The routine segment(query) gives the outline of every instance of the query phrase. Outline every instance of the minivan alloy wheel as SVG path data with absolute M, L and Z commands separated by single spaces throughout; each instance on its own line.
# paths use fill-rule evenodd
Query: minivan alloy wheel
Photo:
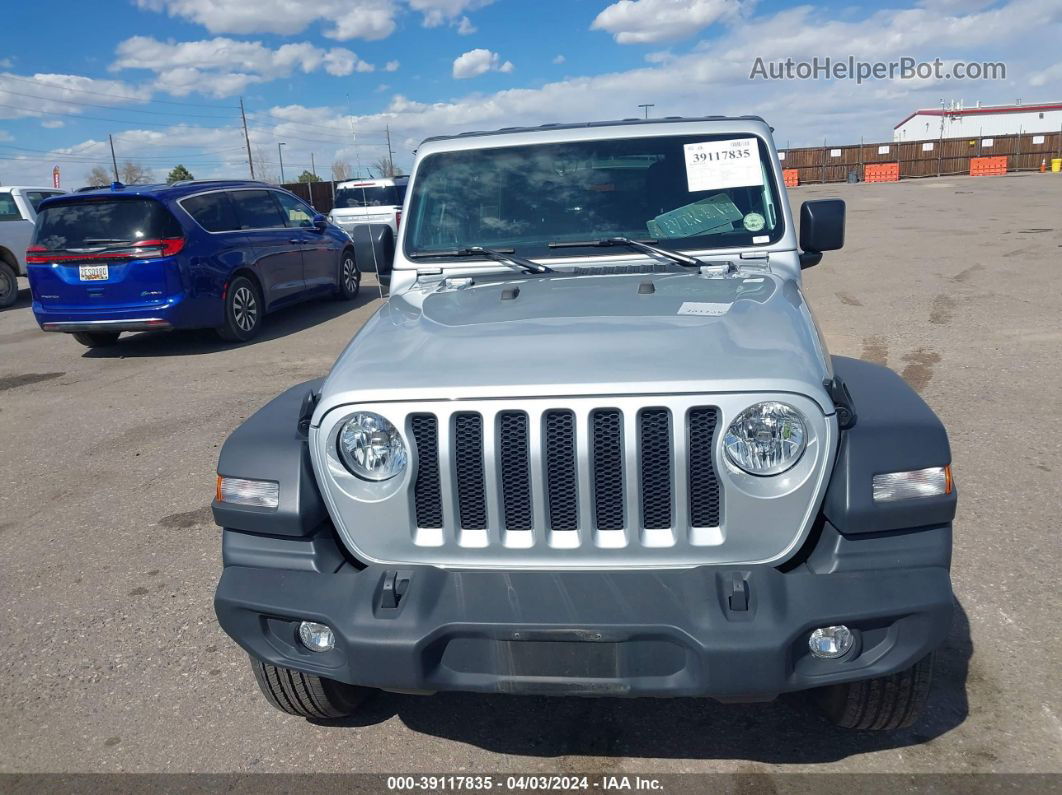
M 358 272 L 353 257 L 348 255 L 344 257 L 342 265 L 342 273 L 343 285 L 348 294 L 353 293 L 357 290 L 358 284 Z
M 256 325 L 258 316 L 258 308 L 256 298 L 253 292 L 249 287 L 240 285 L 233 294 L 232 310 L 235 323 L 243 332 L 250 332 Z

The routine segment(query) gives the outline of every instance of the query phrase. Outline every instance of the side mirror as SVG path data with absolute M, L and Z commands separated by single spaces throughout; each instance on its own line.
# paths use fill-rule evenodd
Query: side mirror
M 319 230 L 324 230 L 328 225 L 328 220 L 326 216 L 320 213 L 316 213 L 312 219 L 312 225 Z
M 805 268 L 818 264 L 824 251 L 836 250 L 843 247 L 846 209 L 845 202 L 840 199 L 809 200 L 802 204 L 800 214 L 799 246 L 802 250 L 800 267 Z
M 359 268 L 363 273 L 374 269 L 381 284 L 389 285 L 392 271 L 395 248 L 394 234 L 388 224 L 365 224 L 355 226 L 350 233 L 354 244 L 355 256 Z

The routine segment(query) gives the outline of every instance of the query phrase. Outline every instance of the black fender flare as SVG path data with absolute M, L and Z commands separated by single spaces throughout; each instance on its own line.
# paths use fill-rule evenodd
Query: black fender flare
M 279 507 L 275 510 L 219 502 L 216 498 L 211 505 L 215 522 L 222 527 L 254 533 L 287 536 L 310 536 L 329 517 L 316 482 L 309 453 L 303 417 L 308 405 L 311 412 L 317 394 L 324 379 L 315 379 L 289 388 L 249 417 L 227 438 L 220 453 L 217 472 L 221 476 L 273 481 L 279 483 Z
M 833 356 L 834 373 L 847 388 L 858 417 L 853 426 L 842 432 L 833 472 L 823 501 L 822 514 L 842 534 L 883 532 L 951 523 L 955 515 L 957 492 L 953 486 L 950 494 L 891 502 L 874 502 L 872 483 L 873 475 L 951 465 L 951 452 L 946 430 L 934 412 L 899 375 L 886 367 L 847 357 Z

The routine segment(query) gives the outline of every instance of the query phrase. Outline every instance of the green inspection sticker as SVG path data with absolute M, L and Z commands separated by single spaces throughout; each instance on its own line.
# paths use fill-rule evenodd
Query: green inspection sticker
M 760 213 L 751 212 L 744 216 L 743 223 L 745 229 L 751 232 L 757 232 L 763 229 L 765 225 L 765 219 Z

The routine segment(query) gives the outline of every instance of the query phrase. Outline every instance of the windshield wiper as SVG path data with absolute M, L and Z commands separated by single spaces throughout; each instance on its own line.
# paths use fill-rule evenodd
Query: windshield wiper
M 515 255 L 513 249 L 494 249 L 474 246 L 452 250 L 414 252 L 408 255 L 412 258 L 456 257 L 480 256 L 533 273 L 542 274 L 554 272 L 552 268 Z
M 655 254 L 666 258 L 681 265 L 693 267 L 701 266 L 707 264 L 697 258 L 675 251 L 658 247 L 650 244 L 657 241 L 639 241 L 624 237 L 612 237 L 598 240 L 584 241 L 556 241 L 548 243 L 549 248 L 604 247 L 624 246 L 647 253 Z

